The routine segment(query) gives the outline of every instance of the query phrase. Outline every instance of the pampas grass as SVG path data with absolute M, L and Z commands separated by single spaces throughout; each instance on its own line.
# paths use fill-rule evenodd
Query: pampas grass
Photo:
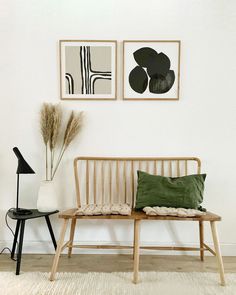
M 44 103 L 42 106 L 40 113 L 40 118 L 41 132 L 45 146 L 48 142 L 50 137 L 50 104 Z
M 53 170 L 54 158 L 56 146 L 60 129 L 61 125 L 62 117 L 62 113 L 61 108 L 59 104 L 55 105 L 52 105 L 51 108 L 51 132 L 49 141 L 50 153 L 51 157 L 50 159 L 51 163 L 50 168 L 50 176 L 52 180 Z
M 67 124 L 66 131 L 65 129 L 64 142 L 63 141 L 65 148 L 67 148 L 80 131 L 82 123 L 82 115 L 81 113 L 77 113 L 77 114 L 73 111 L 72 111 Z
M 59 104 L 54 105 L 48 103 L 44 103 L 41 108 L 40 115 L 41 134 L 45 145 L 45 149 L 46 155 L 45 159 L 46 161 L 45 165 L 46 171 L 46 180 L 53 180 L 56 172 L 61 162 L 63 156 L 66 150 L 78 134 L 81 128 L 82 124 L 82 113 L 77 113 L 72 110 L 67 122 L 65 130 L 62 144 L 56 163 L 55 162 L 55 154 L 58 147 L 58 140 L 60 132 L 62 119 L 62 110 Z M 48 148 L 50 151 L 50 165 L 47 165 L 49 161 L 48 156 Z M 49 166 L 50 166 L 50 172 L 49 170 Z
M 60 105 L 59 104 L 57 105 L 52 105 L 51 108 L 51 132 L 49 142 L 50 150 L 52 151 L 55 149 L 59 133 L 59 132 L 61 125 L 62 117 L 62 113 Z
M 51 104 L 44 103 L 41 108 L 40 115 L 40 120 L 41 132 L 45 146 L 46 151 L 45 149 L 46 156 L 45 160 L 46 170 L 46 180 L 48 180 L 48 144 L 50 139 L 51 129 Z
M 73 111 L 71 111 L 71 114 L 68 120 L 64 135 L 64 138 L 62 147 L 58 160 L 53 173 L 52 177 L 54 177 L 62 158 L 66 150 L 71 143 L 78 134 L 82 126 L 82 118 L 83 114 L 82 112 L 78 113 L 76 113 Z

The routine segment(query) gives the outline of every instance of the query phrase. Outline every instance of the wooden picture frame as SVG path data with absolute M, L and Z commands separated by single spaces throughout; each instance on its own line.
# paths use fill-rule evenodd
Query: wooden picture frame
M 123 40 L 123 100 L 179 100 L 180 70 L 180 62 L 181 40 Z
M 117 97 L 117 40 L 59 40 L 60 60 L 60 98 L 63 100 L 115 100 Z

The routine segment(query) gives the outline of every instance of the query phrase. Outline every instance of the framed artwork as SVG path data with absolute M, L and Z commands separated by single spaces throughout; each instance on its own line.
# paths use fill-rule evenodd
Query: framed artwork
M 125 100 L 179 100 L 179 87 L 180 65 L 180 41 L 123 41 L 123 96 Z
M 116 99 L 117 60 L 117 41 L 97 40 L 60 40 L 60 91 L 61 99 L 66 100 L 111 100 Z

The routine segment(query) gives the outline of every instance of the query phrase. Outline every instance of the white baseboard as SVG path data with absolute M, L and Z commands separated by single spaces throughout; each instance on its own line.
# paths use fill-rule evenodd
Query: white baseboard
M 32 253 L 37 254 L 53 254 L 54 252 L 53 246 L 51 241 L 25 241 L 23 245 L 23 252 L 28 254 Z M 84 254 L 130 254 L 132 250 L 123 249 L 125 250 L 117 249 L 106 250 L 98 249 L 77 249 L 73 249 L 73 253 Z M 151 250 L 153 251 L 147 250 L 141 250 L 141 254 L 164 255 L 199 255 L 198 251 L 169 251 Z M 178 244 L 168 244 L 149 242 L 142 242 L 141 240 L 141 245 L 146 246 L 174 246 L 179 247 L 177 246 L 186 247 L 199 247 L 199 244 L 194 243 Z M 221 244 L 221 250 L 223 256 L 236 256 L 236 244 Z M 108 245 L 131 245 L 131 243 L 123 241 L 124 242 L 114 242 L 100 241 L 99 244 Z M 9 247 L 11 250 L 12 241 L 0 241 L 0 250 L 5 247 Z M 78 244 L 85 245 L 96 245 L 99 243 L 88 241 L 83 241 Z M 214 248 L 212 244 L 208 243 L 210 247 Z M 206 255 L 212 255 L 208 252 L 206 252 Z

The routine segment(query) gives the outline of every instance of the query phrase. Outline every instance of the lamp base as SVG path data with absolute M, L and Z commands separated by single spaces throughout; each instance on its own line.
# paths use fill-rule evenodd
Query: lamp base
M 16 208 L 12 210 L 13 214 L 16 215 L 31 215 L 32 213 L 32 211 L 28 209 L 26 209 Z

